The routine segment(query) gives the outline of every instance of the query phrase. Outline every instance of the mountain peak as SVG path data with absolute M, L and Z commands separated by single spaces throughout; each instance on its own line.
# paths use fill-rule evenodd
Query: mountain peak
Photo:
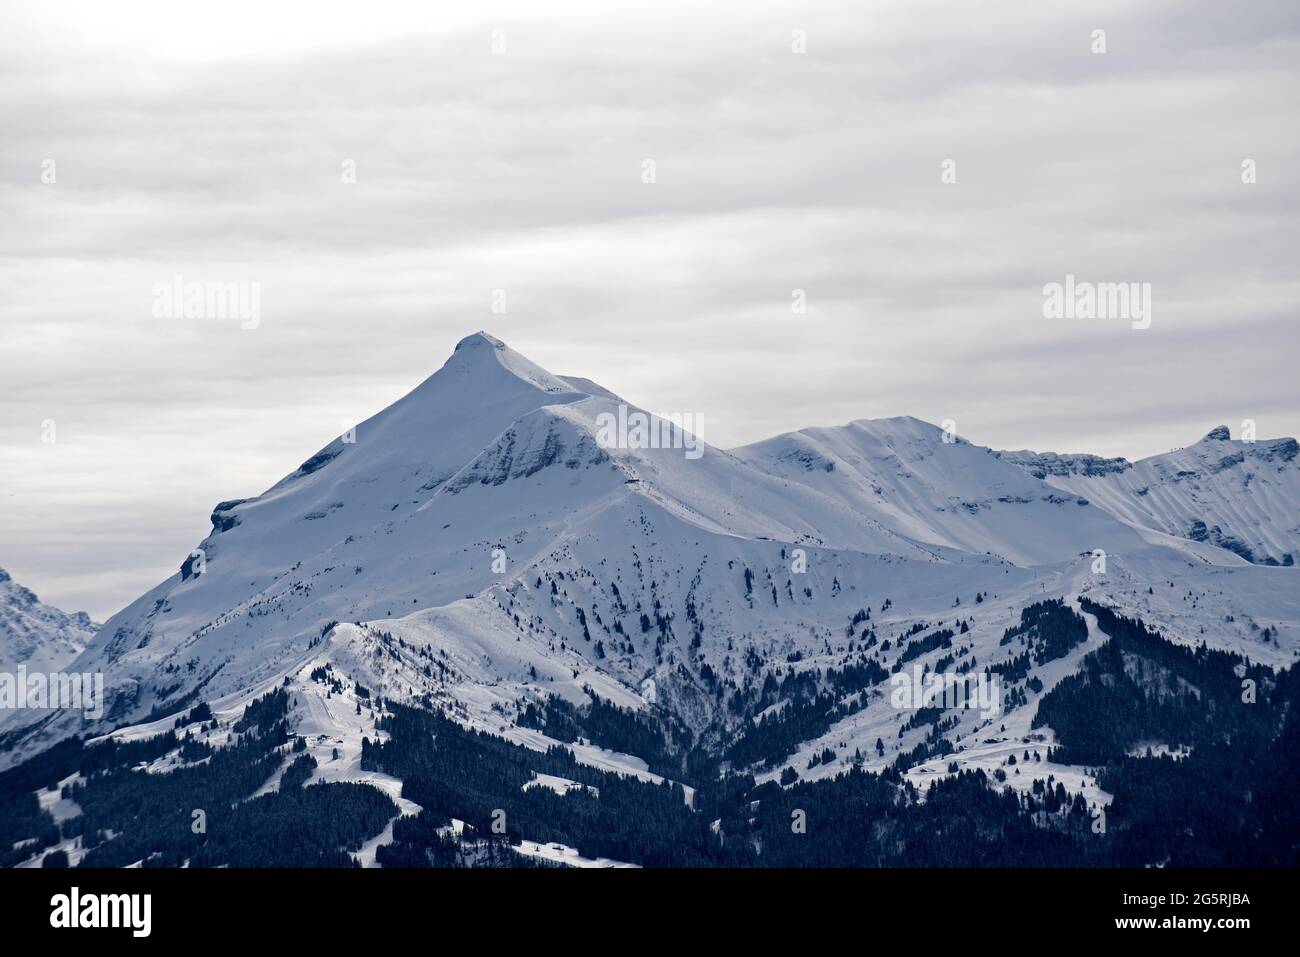
M 574 393 L 572 386 L 509 347 L 501 340 L 485 331 L 480 330 L 464 337 L 458 342 L 443 368 L 462 381 L 467 378 L 481 382 L 498 378 L 505 374 L 544 392 L 555 394 Z M 438 379 L 440 374 L 435 374 L 426 384 Z
M 1228 426 L 1224 425 L 1220 425 L 1209 431 L 1201 441 L 1231 441 L 1231 434 Z
M 484 331 L 480 330 L 469 335 L 460 340 L 453 351 L 458 352 L 463 349 L 480 348 L 485 348 L 489 347 L 503 350 L 507 348 L 506 344 L 501 340 Z

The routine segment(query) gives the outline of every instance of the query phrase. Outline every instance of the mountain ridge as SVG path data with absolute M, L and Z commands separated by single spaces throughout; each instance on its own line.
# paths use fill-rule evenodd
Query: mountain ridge
M 1192 540 L 1212 542 L 1255 564 L 1292 564 L 1300 550 L 1300 523 L 1297 519 L 1297 503 L 1300 492 L 1300 446 L 1293 437 L 1264 440 L 1233 440 L 1228 426 L 1217 426 L 1192 445 L 1130 462 L 1126 460 L 1022 451 L 996 454 L 1063 491 L 1093 499 L 1119 519 Z

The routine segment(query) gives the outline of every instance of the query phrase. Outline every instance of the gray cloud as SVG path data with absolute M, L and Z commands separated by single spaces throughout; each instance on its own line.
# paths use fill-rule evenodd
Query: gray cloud
M 524 5 L 459 11 L 445 26 L 417 5 L 324 6 L 289 15 L 234 3 L 218 22 L 188 24 L 165 4 L 119 25 L 86 6 L 59 23 L 44 5 L 20 6 L 0 47 L 0 562 L 49 601 L 106 615 L 172 570 L 204 532 L 213 502 L 261 492 L 350 422 L 372 414 L 436 369 L 462 334 L 485 327 L 554 372 L 587 376 L 650 408 L 701 412 L 708 440 L 730 446 L 796 428 L 899 413 L 953 420 L 980 444 L 1141 456 L 1194 440 L 1212 425 L 1256 418 L 1262 436 L 1300 433 L 1300 396 L 1295 388 L 1298 213 L 1296 103 L 1300 16 L 1292 3 L 1252 3 L 1250 15 L 1208 1 L 1073 5 L 930 3 L 631 7 L 615 16 L 598 5 L 572 4 L 542 18 Z M 1151 282 L 1156 297 L 1153 327 L 1043 320 L 1041 288 L 1071 272 L 1086 280 Z M 262 324 L 151 319 L 152 288 L 173 278 L 260 283 Z M 1107 30 L 1107 54 L 1088 52 L 1092 29 Z M 1242 159 L 1258 161 L 1258 184 L 1240 183 Z M 957 184 L 940 184 L 940 161 L 957 161 Z M 508 313 L 490 313 L 491 290 L 507 291 Z M 794 28 L 807 30 L 808 53 L 789 52 Z M 807 290 L 808 314 L 791 314 L 794 288 Z M 505 30 L 507 53 L 490 53 L 491 30 Z M 644 158 L 656 160 L 657 183 L 639 181 Z M 57 183 L 40 182 L 42 160 L 57 162 Z M 40 443 L 44 420 L 57 422 L 58 443 Z M 342 161 L 356 161 L 357 183 L 340 183 Z

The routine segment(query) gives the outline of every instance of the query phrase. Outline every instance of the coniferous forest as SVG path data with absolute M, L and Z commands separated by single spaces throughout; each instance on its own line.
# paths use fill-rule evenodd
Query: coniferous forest
M 1097 810 L 1048 775 L 1021 792 L 1000 788 L 981 771 L 960 771 L 919 788 L 903 775 L 915 755 L 901 757 L 880 774 L 854 768 L 831 779 L 757 783 L 753 774 L 835 720 L 842 695 L 888 678 L 877 665 L 829 673 L 823 686 L 792 678 L 766 692 L 792 704 L 721 751 L 704 749 L 679 725 L 602 702 L 583 708 L 553 698 L 523 711 L 519 722 L 567 743 L 581 739 L 639 754 L 674 783 L 652 783 L 582 765 L 564 744 L 539 752 L 461 725 L 435 709 L 381 702 L 377 740 L 362 741 L 361 768 L 401 779 L 401 795 L 422 809 L 402 817 L 392 799 L 368 783 L 310 783 L 317 764 L 291 729 L 291 696 L 280 688 L 248 704 L 223 747 L 196 742 L 187 729 L 214 721 L 206 705 L 199 704 L 167 733 L 139 740 L 66 741 L 0 776 L 0 863 L 11 865 L 68 839 L 81 838 L 84 867 L 354 866 L 354 853 L 392 824 L 392 840 L 378 843 L 374 860 L 387 867 L 538 866 L 516 850 L 522 841 L 564 844 L 582 855 L 648 866 L 1109 866 L 1196 865 L 1294 866 L 1300 841 L 1300 813 L 1291 794 L 1300 757 L 1300 703 L 1294 671 L 1274 672 L 1228 653 L 1173 644 L 1143 624 L 1084 598 L 1083 605 L 1110 638 L 1041 699 L 1034 726 L 1051 726 L 1058 742 L 1049 760 L 1088 768 L 1113 799 L 1099 828 Z M 1009 638 L 1023 637 L 1035 657 L 1057 657 L 1080 640 L 1069 609 L 1047 605 L 1028 611 Z M 36 793 L 75 775 L 61 793 L 82 810 L 59 824 L 41 807 Z M 565 793 L 534 784 L 539 773 L 573 782 Z M 50 867 L 69 862 L 62 850 L 47 856 Z M 917 640 L 942 647 L 943 631 Z

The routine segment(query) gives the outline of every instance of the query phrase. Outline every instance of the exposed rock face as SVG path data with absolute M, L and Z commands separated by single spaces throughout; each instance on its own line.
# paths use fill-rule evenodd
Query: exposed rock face
M 31 671 L 58 671 L 81 652 L 99 627 L 85 612 L 66 613 L 55 607 L 41 603 L 32 591 L 16 583 L 4 569 L 0 569 L 0 670 L 8 670 L 22 663 Z
M 1027 452 L 1001 452 L 996 455 L 1061 489 L 1079 494 L 1123 520 L 1195 541 L 1210 543 L 1257 564 L 1291 565 L 1300 551 L 1300 471 L 1295 460 L 1300 447 L 1294 438 L 1253 441 L 1233 440 L 1228 426 L 1220 425 L 1210 430 L 1203 439 L 1193 445 L 1131 463 L 1123 459 L 1105 459 L 1094 456 Z

